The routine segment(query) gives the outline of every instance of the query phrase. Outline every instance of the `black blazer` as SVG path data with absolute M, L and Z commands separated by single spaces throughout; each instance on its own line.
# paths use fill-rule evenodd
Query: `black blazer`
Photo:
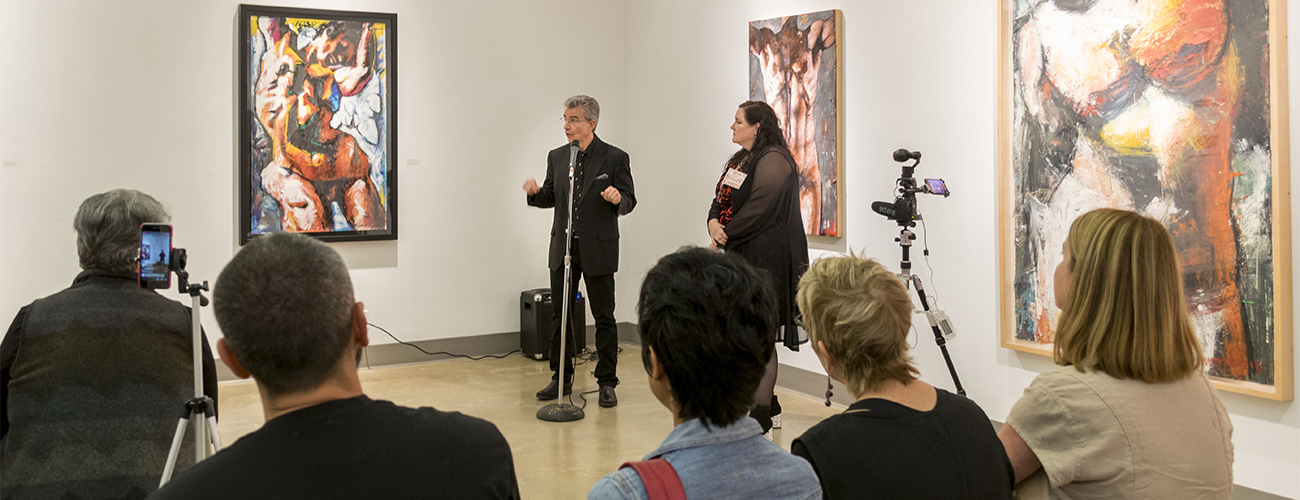
M 589 155 L 584 164 L 583 184 L 577 188 L 581 196 L 574 225 L 582 261 L 577 264 L 585 274 L 596 276 L 615 273 L 618 268 L 619 236 L 618 217 L 630 213 L 636 205 L 633 182 L 627 153 L 594 137 L 586 151 Z M 566 144 L 549 152 L 547 158 L 547 175 L 538 193 L 527 197 L 528 205 L 542 208 L 555 208 L 548 265 L 552 271 L 562 267 L 565 250 L 565 233 L 568 223 L 568 174 L 570 146 Z M 612 184 L 621 194 L 620 204 L 615 205 L 605 200 L 600 193 Z

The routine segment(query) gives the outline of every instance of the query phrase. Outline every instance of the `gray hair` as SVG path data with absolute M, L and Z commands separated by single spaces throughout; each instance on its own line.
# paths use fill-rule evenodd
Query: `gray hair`
M 591 121 L 599 121 L 600 107 L 596 99 L 585 95 L 575 95 L 565 100 L 565 110 L 580 107 L 583 109 L 586 120 Z
M 352 283 L 345 263 L 332 248 L 307 236 L 291 233 L 275 233 L 256 238 L 239 251 L 218 276 L 213 294 L 215 315 L 233 355 L 269 393 L 274 395 L 298 393 L 316 388 L 334 375 L 350 340 L 354 300 Z
M 117 189 L 88 197 L 80 206 L 74 218 L 73 227 L 77 234 L 77 247 L 80 265 L 84 269 L 96 269 L 134 274 L 140 250 L 140 226 L 145 223 L 169 223 L 171 218 L 165 207 L 156 199 L 140 191 L 125 189 Z

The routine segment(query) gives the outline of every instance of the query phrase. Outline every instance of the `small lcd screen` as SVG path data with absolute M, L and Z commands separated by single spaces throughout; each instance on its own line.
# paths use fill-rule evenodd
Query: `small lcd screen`
M 931 193 L 936 194 L 944 195 L 948 193 L 945 182 L 941 179 L 925 179 Z

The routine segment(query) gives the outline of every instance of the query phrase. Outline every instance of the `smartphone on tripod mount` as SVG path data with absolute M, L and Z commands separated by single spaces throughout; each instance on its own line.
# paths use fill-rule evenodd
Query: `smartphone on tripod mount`
M 146 223 L 141 225 L 140 254 L 138 261 L 138 283 L 140 288 L 151 289 L 169 289 L 171 280 L 171 261 L 173 252 L 172 241 L 172 226 L 168 224 L 154 223 Z

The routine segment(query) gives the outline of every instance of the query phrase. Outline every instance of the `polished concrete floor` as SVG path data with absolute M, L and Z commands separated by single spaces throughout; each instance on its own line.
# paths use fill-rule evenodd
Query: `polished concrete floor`
M 521 496 L 532 499 L 561 499 L 584 498 L 594 482 L 626 461 L 636 460 L 656 448 L 672 429 L 671 414 L 651 395 L 641 363 L 639 347 L 624 344 L 619 365 L 618 407 L 599 408 L 595 393 L 587 395 L 586 419 L 569 423 L 548 423 L 535 418 L 537 410 L 549 403 L 536 400 L 534 393 L 548 383 L 550 374 L 547 363 L 516 355 L 503 359 L 459 360 L 369 369 L 362 368 L 360 375 L 366 393 L 371 397 L 413 407 L 428 406 L 447 411 L 457 411 L 491 421 L 501 430 L 512 448 Z M 262 426 L 262 412 L 257 390 L 250 381 L 225 382 L 220 385 L 221 420 L 219 426 L 223 442 L 230 443 Z M 783 410 L 783 429 L 774 431 L 774 441 L 787 449 L 795 438 L 824 418 L 844 410 L 842 406 L 825 407 L 822 401 L 777 388 Z M 579 365 L 573 402 L 582 406 L 578 393 L 597 390 L 591 364 Z

